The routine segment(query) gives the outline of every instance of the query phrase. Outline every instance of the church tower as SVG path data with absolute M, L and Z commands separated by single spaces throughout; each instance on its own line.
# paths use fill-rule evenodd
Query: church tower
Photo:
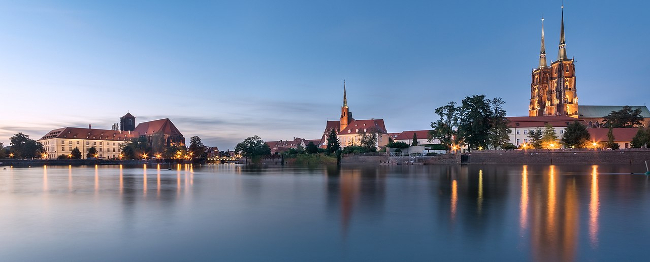
M 128 113 L 122 117 L 120 117 L 120 131 L 133 131 L 135 128 L 135 117 L 129 113 Z
M 546 57 L 544 43 L 544 32 L 542 23 L 542 46 L 540 54 L 540 59 L 539 68 L 533 70 L 531 88 L 531 98 L 529 108 L 529 116 L 568 116 L 578 118 L 578 100 L 576 90 L 575 68 L 574 59 L 567 58 L 565 35 L 564 30 L 563 5 L 562 7 L 561 34 L 557 61 L 552 62 L 550 67 L 546 67 Z
M 352 112 L 349 111 L 349 108 L 347 104 L 347 98 L 346 94 L 345 79 L 344 82 L 344 90 L 343 105 L 341 109 L 340 123 L 340 127 L 339 132 L 343 130 L 354 120 L 352 117 Z

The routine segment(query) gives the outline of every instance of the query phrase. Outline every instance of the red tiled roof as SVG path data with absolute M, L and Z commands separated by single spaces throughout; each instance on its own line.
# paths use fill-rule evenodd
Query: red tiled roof
M 133 137 L 137 137 L 137 134 L 126 132 L 111 130 L 96 129 L 80 128 L 67 127 L 63 128 L 57 129 L 51 131 L 47 134 L 41 138 L 41 140 L 45 139 L 56 138 L 78 139 L 97 140 L 106 140 L 121 141 L 128 140 Z
M 615 142 L 630 142 L 637 132 L 639 128 L 613 128 L 612 130 L 614 137 Z M 592 141 L 598 141 L 600 142 L 605 141 L 609 141 L 607 136 L 609 129 L 607 128 L 589 128 L 587 129 L 590 134 Z
M 427 139 L 429 135 L 429 130 L 420 130 L 418 131 L 404 131 L 401 133 L 395 138 L 393 139 L 398 140 L 410 140 L 413 138 L 413 134 L 415 133 L 417 137 L 417 139 Z
M 155 120 L 141 123 L 135 128 L 134 132 L 138 133 L 141 135 L 150 135 L 154 133 L 161 132 L 161 130 L 164 134 L 174 136 L 182 136 L 181 133 L 169 119 L 170 118 Z
M 539 116 L 535 117 L 506 117 L 509 121 L 508 126 L 512 128 L 537 127 L 544 127 L 547 123 L 554 127 L 565 127 L 569 124 L 575 121 L 584 122 L 584 121 L 579 119 L 563 116 Z
M 380 133 L 387 133 L 383 119 L 372 119 L 370 120 L 354 120 L 343 130 L 339 132 L 340 135 L 351 134 L 356 134 L 364 132 L 371 132 L 373 129 Z M 329 120 L 328 123 L 329 125 Z

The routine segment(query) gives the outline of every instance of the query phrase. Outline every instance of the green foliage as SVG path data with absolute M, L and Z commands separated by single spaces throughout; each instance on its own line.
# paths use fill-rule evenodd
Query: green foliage
M 410 146 L 407 143 L 403 142 L 394 142 L 387 144 L 386 147 L 393 148 L 398 148 L 400 149 L 407 148 Z
M 82 155 L 81 151 L 77 148 L 79 147 L 75 147 L 71 152 L 71 158 L 74 159 L 81 159 Z
M 14 154 L 14 158 L 33 158 L 38 156 L 45 151 L 41 143 L 36 141 L 29 138 L 29 136 L 22 133 L 18 133 L 10 138 L 10 143 L 11 147 L 10 152 Z
M 295 163 L 299 165 L 321 165 L 319 164 L 331 165 L 336 164 L 337 159 L 336 158 L 336 157 L 324 155 L 316 154 L 300 154 L 296 156 L 296 158 Z
M 341 148 L 340 145 L 336 132 L 334 129 L 331 129 L 327 139 L 327 145 L 326 149 L 328 153 L 329 154 L 333 153 L 337 151 Z
M 6 158 L 7 154 L 5 149 L 3 143 L 0 143 L 0 159 L 5 158 Z
M 98 156 L 96 156 L 98 152 L 96 148 L 94 146 L 90 148 L 89 147 L 86 157 L 89 158 L 95 158 Z
M 542 137 L 541 139 L 542 147 L 547 148 L 557 148 L 558 146 L 558 138 L 556 133 L 554 129 L 550 124 L 546 124 L 544 129 L 542 132 Z
M 506 113 L 503 107 L 504 101 L 500 98 L 486 99 L 484 95 L 476 95 L 464 98 L 460 107 L 456 107 L 454 102 L 451 102 L 447 105 L 436 109 L 435 111 L 441 118 L 437 121 L 431 123 L 430 139 L 436 138 L 440 140 L 442 144 L 449 146 L 456 144 L 467 144 L 470 149 L 485 148 L 498 148 L 505 144 L 508 140 L 508 134 L 510 131 L 507 125 Z
M 56 158 L 59 160 L 69 159 L 69 157 L 67 155 L 63 154 L 60 155 Z
M 346 146 L 342 151 L 343 154 L 353 154 L 366 153 L 371 151 L 367 148 L 362 146 Z
M 207 157 L 207 152 L 206 150 L 207 148 L 202 142 L 199 136 L 192 136 L 190 140 L 190 146 L 188 147 L 188 151 L 192 157 L 193 158 L 197 158 L 202 159 Z
M 375 152 L 377 148 L 376 149 L 377 137 L 377 133 L 372 131 L 367 133 L 365 132 L 361 133 L 361 138 L 360 145 L 368 151 L 373 152 Z
M 318 148 L 314 143 L 310 141 L 307 145 L 306 148 L 306 152 L 309 154 L 315 154 L 319 152 Z
M 255 135 L 256 136 L 246 138 L 245 140 L 237 144 L 235 151 L 239 153 L 243 156 L 248 158 L 255 159 L 262 156 L 267 156 L 271 154 L 270 148 L 259 136 Z
M 613 134 L 613 127 L 610 126 L 608 132 L 607 136 L 608 138 L 608 142 L 606 143 L 606 147 L 609 148 L 616 150 L 619 149 L 620 145 L 617 143 L 615 143 L 615 138 Z
M 414 131 L 413 135 L 412 142 L 411 146 L 417 146 L 418 144 L 418 140 L 417 135 Z
M 140 159 L 145 155 L 150 156 L 152 151 L 152 147 L 150 146 L 146 137 L 144 136 L 140 136 L 137 138 L 133 138 L 130 142 L 125 144 L 122 148 L 122 154 L 124 159 Z
M 441 144 L 433 144 L 428 147 L 429 150 L 449 150 L 450 148 L 448 146 Z
M 541 129 L 538 128 L 534 130 L 530 130 L 528 136 L 530 139 L 530 143 L 533 148 L 537 149 L 541 149 L 542 147 L 542 139 L 543 133 Z
M 630 106 L 624 106 L 621 110 L 617 111 L 612 111 L 611 113 L 604 117 L 604 121 L 608 127 L 619 128 L 628 128 L 641 126 L 643 119 L 641 115 L 641 109 L 638 108 L 633 111 Z
M 577 121 L 575 121 L 568 125 L 563 136 L 561 140 L 565 147 L 570 148 L 583 148 L 587 146 L 590 139 L 590 135 L 585 126 Z
M 639 128 L 639 129 L 636 134 L 633 138 L 631 142 L 631 147 L 636 148 L 645 148 L 650 147 L 650 129 Z
M 429 139 L 438 139 L 441 143 L 445 145 L 450 146 L 458 143 L 458 126 L 459 108 L 455 107 L 456 103 L 452 101 L 448 104 L 444 106 L 435 109 L 435 113 L 440 116 L 440 119 L 435 122 L 432 122 L 431 125 L 432 130 L 429 133 Z
M 504 144 L 501 148 L 505 150 L 512 150 L 517 149 L 517 145 L 516 147 L 515 145 L 511 143 L 508 143 Z

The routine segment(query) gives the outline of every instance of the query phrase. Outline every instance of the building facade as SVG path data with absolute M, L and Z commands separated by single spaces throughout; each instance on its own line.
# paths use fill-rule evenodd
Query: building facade
M 569 59 L 567 55 L 564 29 L 563 8 L 562 8 L 561 34 L 557 60 L 553 62 L 548 67 L 546 58 L 543 21 L 542 22 L 541 47 L 538 67 L 532 70 L 531 79 L 531 94 L 529 108 L 529 116 L 566 116 L 578 118 L 578 99 L 576 89 L 576 80 L 574 59 Z
M 170 120 L 167 118 L 141 123 L 131 131 L 129 130 L 110 130 L 86 128 L 66 127 L 52 130 L 37 141 L 43 145 L 47 159 L 55 159 L 62 155 L 69 156 L 76 147 L 82 154 L 83 159 L 87 158 L 88 150 L 93 147 L 97 150 L 97 154 L 93 157 L 103 159 L 119 159 L 121 154 L 121 148 L 133 139 L 141 137 L 146 137 L 151 146 L 155 146 L 153 140 L 161 140 L 162 146 L 177 145 L 185 145 L 185 140 L 183 136 Z M 130 113 L 121 118 L 121 122 L 127 119 L 136 120 Z M 128 123 L 123 129 L 130 129 Z

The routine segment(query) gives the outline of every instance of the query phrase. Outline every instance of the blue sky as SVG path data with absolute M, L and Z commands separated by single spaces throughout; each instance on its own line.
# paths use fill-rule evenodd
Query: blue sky
M 0 97 L 4 109 L 0 116 L 0 141 L 7 145 L 11 134 L 23 132 L 37 139 L 51 129 L 68 126 L 108 128 L 128 111 L 137 117 L 137 122 L 169 117 L 187 138 L 198 134 L 207 145 L 227 149 L 249 136 L 258 135 L 267 140 L 290 139 L 294 137 L 320 138 L 326 120 L 338 119 L 342 100 L 342 83 L 346 79 L 350 109 L 356 119 L 384 118 L 389 132 L 427 129 L 436 118 L 434 109 L 451 101 L 459 101 L 465 96 L 477 94 L 504 98 L 509 116 L 527 115 L 531 69 L 537 65 L 540 41 L 540 17 L 545 16 L 546 43 L 549 62 L 556 59 L 560 24 L 560 1 L 331 1 L 0 1 Z M 606 1 L 566 0 L 565 5 L 565 24 L 568 55 L 576 59 L 577 90 L 580 104 L 619 105 L 642 105 L 650 101 L 648 84 L 650 35 L 647 14 L 650 4 L 646 1 Z

